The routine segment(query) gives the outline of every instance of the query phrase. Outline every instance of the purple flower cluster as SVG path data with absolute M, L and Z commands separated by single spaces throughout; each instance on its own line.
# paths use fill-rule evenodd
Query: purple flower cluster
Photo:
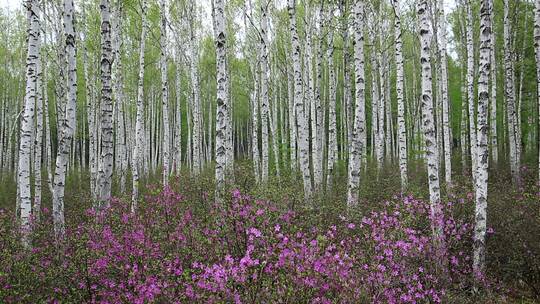
M 441 218 L 430 218 L 429 204 L 411 197 L 396 198 L 362 217 L 343 216 L 330 226 L 305 226 L 305 218 L 279 204 L 258 200 L 234 190 L 225 206 L 188 201 L 169 187 L 146 197 L 136 215 L 130 213 L 128 203 L 114 199 L 110 208 L 99 212 L 88 210 L 60 244 L 54 242 L 47 224 L 36 225 L 32 251 L 17 248 L 15 228 L 0 224 L 0 302 L 13 303 L 30 299 L 53 303 L 57 301 L 97 303 L 148 303 L 223 302 L 246 303 L 267 302 L 354 303 L 442 303 L 449 288 L 463 288 L 471 275 L 469 251 L 472 224 L 454 219 L 453 212 L 459 204 L 448 204 Z M 432 221 L 444 222 L 444 249 L 432 237 Z M 8 220 L 1 212 L 2 223 Z

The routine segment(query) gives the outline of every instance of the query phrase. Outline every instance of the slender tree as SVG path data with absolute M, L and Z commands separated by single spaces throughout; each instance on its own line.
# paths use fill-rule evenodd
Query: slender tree
M 365 108 L 365 87 L 364 64 L 364 38 L 363 34 L 364 18 L 364 2 L 361 0 L 356 2 L 354 9 L 355 26 L 354 39 L 354 56 L 356 85 L 355 88 L 355 95 L 356 103 L 354 119 L 354 125 L 352 141 L 349 146 L 348 181 L 348 186 L 347 203 L 349 207 L 357 205 L 358 201 L 358 190 L 360 182 L 361 152 L 362 154 L 361 138 L 365 130 L 365 121 L 363 120 Z
M 144 158 L 143 154 L 145 150 L 144 131 L 144 86 L 143 88 L 144 80 L 145 45 L 147 30 L 147 1 L 143 0 L 141 10 L 141 37 L 139 51 L 139 64 L 138 77 L 137 96 L 136 113 L 135 136 L 135 148 L 133 149 L 132 184 L 132 199 L 131 210 L 133 213 L 137 209 L 137 205 L 139 189 L 139 181 L 141 172 L 143 168 Z
M 63 122 L 61 135 L 58 146 L 53 186 L 53 218 L 55 234 L 57 238 L 63 238 L 65 231 L 64 206 L 64 197 L 66 173 L 71 145 L 71 141 L 75 131 L 76 117 L 77 80 L 76 51 L 75 39 L 76 35 L 74 23 L 75 12 L 73 2 L 73 0 L 64 0 L 63 7 L 63 17 L 66 53 L 67 57 L 67 101 L 65 109 L 65 118 Z
M 216 187 L 217 195 L 224 190 L 226 165 L 226 120 L 227 110 L 226 106 L 227 92 L 227 83 L 226 50 L 226 42 L 225 19 L 224 13 L 225 7 L 224 0 L 215 0 L 214 7 L 214 30 L 216 49 L 217 75 L 217 100 L 216 123 L 216 142 L 215 151 L 216 165 L 215 169 Z
M 435 134 L 433 109 L 432 92 L 431 50 L 432 34 L 429 16 L 428 0 L 419 0 L 417 7 L 417 11 L 419 22 L 419 31 L 421 50 L 420 49 L 421 74 L 422 78 L 421 89 L 422 113 L 422 121 L 424 138 L 426 145 L 426 155 L 428 174 L 428 182 L 432 216 L 436 218 L 442 214 L 440 199 L 439 170 L 439 157 L 436 137 Z M 438 226 L 433 227 L 435 236 L 442 239 L 442 230 L 441 223 L 437 223 Z
M 296 23 L 296 0 L 288 0 L 288 10 L 291 36 L 292 54 L 294 77 L 294 99 L 298 129 L 298 144 L 300 163 L 300 168 L 302 173 L 305 199 L 308 199 L 311 195 L 312 190 L 310 169 L 309 168 L 309 158 L 308 127 L 306 121 L 306 117 L 304 113 L 304 101 L 302 95 L 302 89 L 303 83 L 300 62 L 300 46 Z
M 396 86 L 397 100 L 398 114 L 397 118 L 398 128 L 398 139 L 399 161 L 401 181 L 402 191 L 406 190 L 408 185 L 407 166 L 407 136 L 405 120 L 404 82 L 404 68 L 402 47 L 403 49 L 401 22 L 401 17 L 398 0 L 393 0 L 392 4 L 394 9 L 395 17 L 394 32 L 395 30 L 395 46 L 396 70 Z
M 161 31 L 160 40 L 160 52 L 161 50 L 160 62 L 162 90 L 162 105 L 163 127 L 163 137 L 162 146 L 163 164 L 162 181 L 164 185 L 168 185 L 170 168 L 169 162 L 170 160 L 170 137 L 169 114 L 169 102 L 168 98 L 169 94 L 168 87 L 168 83 L 167 54 L 167 9 L 165 0 L 160 0 Z
M 488 141 L 488 133 L 489 129 L 488 122 L 489 85 L 490 73 L 491 49 L 491 11 L 492 0 L 482 0 L 480 8 L 480 46 L 478 92 L 478 114 L 477 147 L 478 157 L 475 192 L 476 194 L 475 219 L 474 240 L 473 270 L 478 278 L 482 278 L 484 273 L 485 265 L 485 243 L 487 211 L 488 183 L 489 148 Z
M 102 134 L 101 147 L 101 156 L 99 164 L 99 199 L 102 204 L 108 204 L 111 194 L 113 166 L 113 153 L 114 149 L 113 134 L 113 105 L 112 94 L 111 71 L 113 59 L 111 37 L 111 8 L 109 0 L 101 0 L 100 8 L 101 14 L 101 60 L 100 64 L 101 74 L 101 130 Z
M 37 85 L 39 65 L 40 32 L 39 19 L 39 5 L 37 0 L 29 0 L 25 2 L 26 7 L 27 23 L 28 28 L 27 33 L 27 41 L 28 45 L 27 49 L 26 66 L 26 83 L 24 105 L 23 113 L 21 117 L 20 130 L 20 138 L 17 181 L 19 189 L 18 194 L 21 224 L 23 231 L 23 242 L 27 244 L 27 233 L 29 228 L 29 222 L 32 210 L 31 201 L 30 167 L 32 134 L 37 91 Z

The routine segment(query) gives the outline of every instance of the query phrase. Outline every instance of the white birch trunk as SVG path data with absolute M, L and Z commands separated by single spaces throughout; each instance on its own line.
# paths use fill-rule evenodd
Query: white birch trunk
M 327 165 L 327 191 L 329 192 L 332 187 L 334 170 L 334 166 L 336 162 L 337 148 L 337 139 L 336 135 L 337 131 L 336 126 L 336 78 L 334 64 L 334 49 L 333 32 L 330 26 L 327 36 L 327 50 L 326 57 L 328 68 L 328 79 L 329 85 L 328 100 L 329 104 L 328 117 L 328 132 Z M 331 8 L 327 13 L 327 21 L 331 22 L 333 14 L 333 10 Z
M 355 80 L 356 84 L 355 89 L 355 95 L 356 103 L 354 119 L 354 128 L 352 134 L 352 141 L 349 146 L 348 181 L 348 186 L 347 203 L 348 207 L 355 207 L 358 203 L 358 194 L 360 183 L 360 174 L 361 162 L 362 144 L 361 139 L 365 130 L 365 121 L 363 120 L 365 108 L 365 96 L 364 61 L 364 38 L 363 34 L 364 18 L 364 4 L 362 0 L 356 2 L 354 9 L 355 24 L 354 39 L 355 40 L 354 47 Z
M 139 66 L 138 75 L 137 98 L 136 114 L 135 133 L 135 148 L 133 149 L 132 180 L 132 198 L 131 211 L 135 212 L 137 208 L 139 189 L 139 181 L 140 175 L 143 170 L 144 156 L 146 148 L 145 145 L 144 122 L 144 71 L 145 49 L 145 43 L 147 31 L 147 1 L 143 0 L 142 4 L 141 19 L 141 36 L 139 52 Z
M 190 71 L 192 95 L 192 119 L 193 123 L 192 130 L 192 155 L 193 173 L 196 175 L 200 174 L 202 161 L 201 156 L 201 133 L 202 129 L 201 125 L 199 81 L 198 69 L 199 55 L 198 50 L 197 50 L 194 20 L 190 20 L 190 48 L 191 54 L 190 67 Z M 194 8 L 192 7 L 191 15 L 195 14 Z M 195 18 L 195 16 L 191 16 L 191 18 Z
M 63 238 L 65 231 L 64 208 L 64 199 L 65 181 L 71 140 L 74 133 L 76 121 L 76 97 L 77 90 L 76 59 L 76 55 L 74 17 L 75 12 L 73 2 L 73 0 L 65 0 L 63 5 L 64 13 L 63 17 L 64 21 L 64 28 L 67 63 L 67 101 L 65 111 L 65 119 L 62 127 L 62 131 L 58 146 L 55 173 L 53 187 L 53 218 L 55 234 L 57 238 Z
M 419 28 L 421 51 L 421 71 L 422 81 L 421 90 L 422 112 L 422 121 L 425 143 L 428 174 L 428 182 L 430 197 L 430 203 L 431 215 L 436 218 L 441 215 L 440 191 L 439 178 L 439 159 L 437 141 L 435 134 L 433 109 L 432 90 L 432 80 L 431 57 L 430 51 L 431 45 L 432 35 L 429 15 L 428 0 L 420 0 L 417 6 L 417 10 L 419 21 Z M 442 230 L 441 223 L 436 223 L 434 227 L 434 235 L 438 238 L 442 238 Z
M 22 240 L 25 245 L 29 245 L 28 235 L 30 227 L 29 222 L 32 210 L 30 174 L 31 149 L 32 145 L 32 131 L 34 128 L 34 115 L 37 96 L 37 84 L 39 69 L 40 32 L 39 21 L 39 5 L 37 0 L 29 0 L 26 2 L 27 12 L 27 41 L 28 45 L 27 49 L 26 68 L 26 83 L 23 113 L 21 117 L 20 128 L 20 143 L 19 147 L 17 183 L 19 188 L 18 195 L 20 215 L 20 223 L 22 231 Z
M 505 96 L 507 108 L 506 114 L 507 114 L 508 135 L 509 143 L 510 166 L 514 185 L 519 186 L 521 182 L 519 167 L 520 160 L 517 137 L 516 118 L 515 93 L 514 88 L 514 71 L 512 61 L 514 57 L 512 54 L 512 43 L 509 6 L 509 0 L 504 0 L 504 51 L 505 85 Z
M 393 4 L 395 15 L 395 47 L 396 69 L 396 83 L 397 103 L 398 115 L 397 119 L 398 129 L 398 139 L 399 161 L 401 181 L 401 186 L 402 192 L 406 190 L 408 185 L 407 164 L 407 137 L 405 119 L 404 83 L 404 68 L 402 47 L 403 49 L 401 22 L 401 15 L 399 5 L 399 0 L 393 0 Z
M 296 0 L 288 0 L 288 9 L 290 25 L 292 50 L 292 55 L 294 75 L 295 80 L 294 85 L 294 99 L 297 118 L 299 155 L 300 161 L 300 167 L 302 174 L 304 190 L 304 195 L 306 200 L 310 197 L 312 192 L 311 177 L 309 165 L 309 131 L 304 110 L 304 101 L 302 97 L 302 83 L 303 85 L 300 61 L 300 46 L 296 23 Z
M 473 26 L 472 5 L 471 0 L 466 0 L 466 34 L 467 56 L 467 74 L 466 78 L 467 84 L 468 108 L 469 127 L 471 162 L 471 166 L 473 179 L 473 183 L 475 183 L 477 170 L 477 137 L 475 116 L 474 97 L 474 55 L 473 32 Z
M 268 53 L 268 39 L 267 35 L 268 27 L 267 8 L 265 3 L 261 3 L 261 31 L 260 45 L 261 53 L 260 52 L 261 75 L 260 80 L 261 110 L 260 116 L 261 120 L 261 170 L 262 182 L 264 183 L 268 181 L 269 160 L 268 122 L 269 108 L 268 85 L 269 72 Z
M 167 66 L 167 21 L 166 17 L 167 11 L 165 0 L 160 0 L 161 22 L 160 48 L 161 52 L 160 61 L 162 92 L 162 105 L 163 127 L 163 137 L 162 146 L 163 164 L 162 181 L 164 185 L 168 185 L 170 167 L 169 163 L 170 159 L 170 144 L 169 107 L 168 93 Z
M 224 0 L 215 0 L 214 7 L 214 29 L 216 49 L 217 75 L 217 100 L 216 123 L 215 131 L 216 141 L 215 151 L 216 165 L 215 169 L 216 187 L 216 196 L 219 201 L 220 194 L 224 189 L 225 184 L 226 166 L 226 147 L 227 143 L 226 132 L 227 131 L 226 120 L 227 111 L 226 104 L 228 86 L 227 86 L 226 45 L 225 18 L 224 13 L 225 7 Z
M 444 152 L 445 180 L 448 189 L 452 187 L 452 178 L 451 151 L 452 147 L 450 129 L 450 125 L 449 116 L 450 114 L 448 92 L 448 79 L 447 52 L 447 36 L 446 32 L 447 28 L 446 22 L 446 18 L 444 10 L 444 4 L 442 2 L 438 5 L 439 25 L 438 33 L 439 35 L 441 70 L 441 81 L 440 85 L 442 98 L 441 100 L 442 106 L 442 128 Z
M 99 200 L 101 204 L 108 206 L 108 202 L 111 196 L 111 189 L 112 183 L 114 143 L 113 138 L 113 107 L 112 94 L 111 71 L 113 59 L 111 37 L 111 9 L 109 0 L 101 0 L 100 8 L 101 12 L 101 60 L 100 64 L 102 85 L 101 90 L 101 128 L 102 132 L 101 151 L 101 156 L 99 166 Z
M 491 151 L 492 159 L 495 166 L 498 162 L 498 145 L 497 122 L 497 72 L 496 49 L 496 36 L 492 28 L 491 35 L 491 69 L 490 74 L 491 80 L 490 117 L 490 121 Z M 494 16 L 493 11 L 493 5 L 492 3 L 491 8 L 492 27 L 493 25 Z
M 478 151 L 477 175 L 475 189 L 476 196 L 475 215 L 475 222 L 473 250 L 473 272 L 478 278 L 482 278 L 485 270 L 485 245 L 487 212 L 488 182 L 488 167 L 489 163 L 488 134 L 489 129 L 488 122 L 489 87 L 490 71 L 491 49 L 491 10 L 492 0 L 482 0 L 480 8 L 480 49 L 479 68 L 478 91 L 478 116 L 477 153 Z

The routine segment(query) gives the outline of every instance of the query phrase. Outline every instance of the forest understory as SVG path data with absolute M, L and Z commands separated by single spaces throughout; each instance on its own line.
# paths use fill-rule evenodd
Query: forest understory
M 255 185 L 250 161 L 238 161 L 232 183 L 227 185 L 224 208 L 216 208 L 212 167 L 208 167 L 195 179 L 186 171 L 172 179 L 167 189 L 160 184 L 160 174 L 152 174 L 142 182 L 142 199 L 137 215 L 130 212 L 130 195 L 121 195 L 112 199 L 111 208 L 95 212 L 89 187 L 89 172 L 77 171 L 71 173 L 66 185 L 66 237 L 59 243 L 55 241 L 51 213 L 51 194 L 44 190 L 42 220 L 33 223 L 32 250 L 26 251 L 19 241 L 19 232 L 12 222 L 16 188 L 10 177 L 2 176 L 0 206 L 0 302 L 7 303 L 148 303 L 210 303 L 413 303 L 537 303 L 540 297 L 540 210 L 538 203 L 540 196 L 534 173 L 527 162 L 522 166 L 523 188 L 516 189 L 508 185 L 510 178 L 508 168 L 491 168 L 489 188 L 492 198 L 488 206 L 487 271 L 480 287 L 474 284 L 471 266 L 472 231 L 474 219 L 474 196 L 469 173 L 457 166 L 454 187 L 443 191 L 447 267 L 439 269 L 436 249 L 431 240 L 429 209 L 425 167 L 419 162 L 410 163 L 410 189 L 402 195 L 399 174 L 394 165 L 386 164 L 377 178 L 377 170 L 367 169 L 360 188 L 360 204 L 351 211 L 346 204 L 346 172 L 342 164 L 338 164 L 335 187 L 330 191 L 317 192 L 311 199 L 304 201 L 301 182 L 288 172 L 264 185 Z M 116 177 L 112 193 L 118 193 Z

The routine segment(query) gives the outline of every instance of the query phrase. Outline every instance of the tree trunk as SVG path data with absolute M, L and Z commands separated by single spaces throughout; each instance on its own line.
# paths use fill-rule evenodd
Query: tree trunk
M 58 147 L 54 180 L 53 205 L 53 215 L 54 229 L 57 239 L 63 238 L 65 231 L 64 208 L 64 195 L 66 174 L 71 141 L 75 130 L 76 118 L 76 95 L 77 91 L 76 56 L 74 17 L 75 12 L 73 2 L 73 0 L 64 0 L 63 10 L 65 42 L 67 59 L 67 101 L 65 111 L 66 116 L 62 128 L 62 132 Z
M 216 49 L 217 75 L 217 99 L 216 126 L 215 130 L 216 138 L 215 154 L 216 162 L 215 172 L 216 184 L 216 196 L 219 201 L 220 194 L 224 189 L 225 182 L 226 160 L 226 127 L 226 120 L 227 110 L 226 105 L 228 82 L 227 76 L 226 57 L 226 45 L 225 18 L 224 13 L 225 7 L 224 0 L 215 0 L 214 9 L 214 29 Z
M 137 98 L 136 114 L 135 135 L 135 147 L 133 151 L 132 178 L 133 179 L 132 190 L 132 198 L 131 211 L 135 212 L 137 208 L 139 189 L 139 183 L 140 175 L 143 170 L 143 163 L 145 163 L 145 157 L 144 157 L 146 149 L 145 141 L 144 118 L 144 81 L 145 47 L 145 43 L 147 31 L 147 0 L 142 0 L 141 23 L 141 36 L 139 52 L 139 68 L 138 75 Z
M 440 199 L 439 172 L 439 159 L 437 143 L 435 134 L 433 108 L 432 93 L 432 80 L 431 57 L 430 51 L 432 36 L 429 13 L 428 0 L 420 0 L 417 7 L 420 29 L 419 29 L 421 49 L 421 73 L 422 81 L 421 90 L 423 131 L 426 144 L 426 154 L 428 173 L 428 181 L 430 197 L 431 211 L 431 215 L 436 219 L 442 215 Z M 433 228 L 435 237 L 442 241 L 443 235 L 441 223 L 436 223 Z
M 357 1 L 354 8 L 355 22 L 355 28 L 354 37 L 355 41 L 354 46 L 355 80 L 356 84 L 355 89 L 356 108 L 355 106 L 354 125 L 352 141 L 349 144 L 348 183 L 347 205 L 351 207 L 358 205 L 358 194 L 360 183 L 360 174 L 362 146 L 361 139 L 365 130 L 365 121 L 363 120 L 365 108 L 365 92 L 364 59 L 364 38 L 363 34 L 364 18 L 364 5 L 363 1 Z
M 101 12 L 101 64 L 100 62 L 102 87 L 101 90 L 101 128 L 102 132 L 101 151 L 101 155 L 99 173 L 100 178 L 99 185 L 99 200 L 101 204 L 108 206 L 108 202 L 111 196 L 112 177 L 113 167 L 113 152 L 114 147 L 113 136 L 113 107 L 112 96 L 111 73 L 111 68 L 113 60 L 111 38 L 111 15 L 110 0 L 101 0 L 100 8 Z
M 491 52 L 491 4 L 492 0 L 482 0 L 480 8 L 480 49 L 479 68 L 478 91 L 478 138 L 477 146 L 478 158 L 475 190 L 476 196 L 475 217 L 473 267 L 473 271 L 477 279 L 482 279 L 484 274 L 485 266 L 485 243 L 487 212 L 488 178 L 489 152 L 488 145 L 488 113 L 489 91 L 490 68 Z
M 169 116 L 168 83 L 167 76 L 168 72 L 167 65 L 167 54 L 166 56 L 167 48 L 167 22 L 166 15 L 167 10 L 165 0 L 160 0 L 161 22 L 160 48 L 161 52 L 160 61 L 161 74 L 162 92 L 163 139 L 162 146 L 163 164 L 162 181 L 164 185 L 168 185 L 170 167 L 169 163 L 170 159 L 170 136 Z
M 505 76 L 505 94 L 507 109 L 507 119 L 509 144 L 510 164 L 511 171 L 514 184 L 519 187 L 521 183 L 520 173 L 519 168 L 520 158 L 518 146 L 520 144 L 517 140 L 516 113 L 514 83 L 514 71 L 512 61 L 514 56 L 512 54 L 512 44 L 511 29 L 509 11 L 509 0 L 504 0 L 504 54 Z
M 399 7 L 399 0 L 393 0 L 394 11 L 395 13 L 395 46 L 396 70 L 396 85 L 397 101 L 398 115 L 397 119 L 398 127 L 398 139 L 399 161 L 402 193 L 406 190 L 408 185 L 407 164 L 407 137 L 405 119 L 404 89 L 404 68 L 402 48 L 403 48 L 401 24 L 401 15 Z
M 300 164 L 303 179 L 304 195 L 306 200 L 310 198 L 312 190 L 310 169 L 309 166 L 309 144 L 308 135 L 309 131 L 304 110 L 304 101 L 302 97 L 302 83 L 303 85 L 300 62 L 300 46 L 296 23 L 296 0 L 288 0 L 288 10 L 290 22 L 293 67 L 295 80 L 294 87 L 294 99 L 297 117 L 298 136 L 298 140 Z
M 20 139 L 18 165 L 17 183 L 19 188 L 18 195 L 22 234 L 22 240 L 25 245 L 29 245 L 28 235 L 30 227 L 30 218 L 32 210 L 31 199 L 30 164 L 31 159 L 32 135 L 32 131 L 34 128 L 34 114 L 38 88 L 37 85 L 39 70 L 40 33 L 39 16 L 39 5 L 37 0 L 26 0 L 28 33 L 27 39 L 28 43 L 26 63 L 26 83 L 24 103 L 24 109 L 21 117 L 20 128 Z

